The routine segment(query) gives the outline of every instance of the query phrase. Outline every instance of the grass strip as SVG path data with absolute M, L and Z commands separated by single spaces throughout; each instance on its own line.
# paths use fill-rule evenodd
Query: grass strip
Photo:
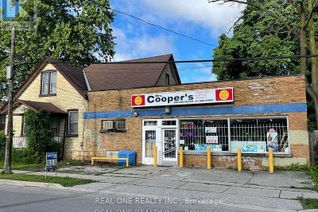
M 308 198 L 300 198 L 301 203 L 304 209 L 318 209 L 318 199 Z
M 95 181 L 88 179 L 83 179 L 67 177 L 62 177 L 56 176 L 58 177 L 52 176 L 47 176 L 47 178 L 44 177 L 46 176 L 36 175 L 16 174 L 0 174 L 0 179 L 13 180 L 22 181 L 39 182 L 48 183 L 52 183 L 59 184 L 65 187 L 71 187 L 77 185 L 87 184 L 90 183 L 95 182 Z

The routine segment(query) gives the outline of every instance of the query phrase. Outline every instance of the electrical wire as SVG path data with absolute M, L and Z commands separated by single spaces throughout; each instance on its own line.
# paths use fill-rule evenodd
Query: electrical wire
M 130 61 L 112 62 L 108 62 L 94 63 L 97 64 L 159 64 L 166 63 L 164 64 L 172 63 L 170 64 L 185 63 L 202 63 L 221 62 L 232 62 L 239 61 L 243 62 L 246 61 L 252 61 L 271 60 L 283 60 L 287 59 L 304 58 L 309 58 L 318 57 L 318 55 L 313 55 L 309 54 L 308 55 L 304 55 L 284 56 L 279 56 L 259 57 L 254 57 L 246 58 L 248 57 L 238 58 L 221 58 L 205 60 L 186 60 L 166 61 Z
M 105 64 L 103 65 L 110 64 L 160 64 L 170 64 L 191 63 L 203 63 L 224 62 L 233 62 L 238 61 L 242 62 L 247 61 L 252 61 L 273 60 L 282 60 L 291 59 L 310 58 L 314 58 L 318 57 L 318 55 L 314 55 L 308 54 L 309 55 L 304 55 L 284 56 L 280 56 L 260 57 L 254 57 L 246 58 L 248 57 L 240 58 L 221 58 L 206 60 L 185 60 L 165 61 L 130 61 L 110 62 L 106 62 L 94 63 L 91 65 Z M 53 64 L 56 63 L 65 63 L 67 62 L 58 61 L 54 61 Z M 37 64 L 35 63 L 25 63 L 28 64 Z M 16 65 L 22 65 L 24 64 L 20 63 Z M 101 69 L 103 67 L 97 67 Z
M 114 11 L 116 13 L 126 16 L 130 17 L 144 23 L 152 26 L 155 27 L 159 28 L 166 31 L 177 35 L 180 36 L 187 38 L 200 43 L 203 44 L 213 47 L 215 47 L 217 46 L 204 41 L 197 38 L 192 37 L 188 35 L 184 34 L 178 32 L 167 28 L 157 24 L 152 23 L 148 21 L 133 15 L 129 14 L 125 12 L 120 11 L 116 9 L 108 8 L 110 10 Z

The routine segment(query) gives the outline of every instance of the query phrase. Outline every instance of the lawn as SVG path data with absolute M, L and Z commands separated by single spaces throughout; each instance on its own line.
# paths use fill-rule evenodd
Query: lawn
M 45 176 L 36 175 L 16 174 L 0 174 L 0 179 L 15 180 L 22 181 L 41 182 L 48 183 L 52 183 L 59 184 L 65 187 L 71 187 L 77 185 L 87 184 L 90 183 L 95 182 L 95 181 L 88 179 L 82 179 L 66 177 L 58 177 L 47 176 L 47 178 L 45 178 Z
M 43 171 L 45 168 L 45 164 L 40 164 L 42 163 L 36 164 L 29 164 L 14 162 L 12 162 L 12 170 L 17 170 L 34 171 Z M 66 160 L 64 161 L 59 161 L 58 164 L 58 168 L 60 168 L 68 166 L 73 166 L 86 164 L 81 161 L 71 160 Z M 3 161 L 0 161 L 0 169 L 4 168 L 3 167 Z
M 18 170 L 35 171 L 44 170 L 44 165 L 42 164 L 31 164 L 17 163 L 13 162 L 11 166 L 12 166 L 12 170 Z M 3 162 L 0 162 L 0 169 L 4 168 L 3 167 Z
M 300 201 L 304 209 L 318 209 L 318 199 L 308 198 L 300 198 Z M 314 167 L 309 167 L 307 171 L 308 174 L 312 180 L 314 184 L 313 190 L 318 191 L 318 166 L 312 166 Z
M 306 198 L 301 198 L 300 200 L 304 209 L 317 209 L 318 207 L 318 199 Z

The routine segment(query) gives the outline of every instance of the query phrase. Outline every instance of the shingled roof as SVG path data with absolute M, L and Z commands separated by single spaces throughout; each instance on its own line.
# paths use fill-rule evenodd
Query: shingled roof
M 161 75 L 167 64 L 168 63 L 150 63 L 128 64 L 109 64 L 93 64 L 86 68 L 85 71 L 87 78 L 91 91 L 115 90 L 144 87 L 149 87 L 156 86 L 158 80 Z M 159 56 L 132 60 L 122 61 L 120 62 L 152 62 L 173 61 L 173 57 L 172 54 L 168 54 Z M 180 81 L 178 73 L 176 73 L 179 81 Z
M 19 101 L 15 102 L 14 107 L 16 107 L 20 105 L 23 105 L 32 110 L 36 112 L 43 111 L 41 110 L 46 111 L 51 113 L 60 114 L 66 114 L 66 111 L 64 111 L 53 104 L 52 103 L 44 102 L 36 102 L 32 101 L 18 100 Z M 1 114 L 6 114 L 7 112 L 7 105 L 0 113 Z

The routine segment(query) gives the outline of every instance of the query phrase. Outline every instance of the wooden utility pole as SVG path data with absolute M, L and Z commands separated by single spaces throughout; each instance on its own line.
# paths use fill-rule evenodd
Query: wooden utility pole
M 12 151 L 13 135 L 13 111 L 14 91 L 14 78 L 15 58 L 15 51 L 16 35 L 16 31 L 15 26 L 16 25 L 12 24 L 12 28 L 11 47 L 11 55 L 10 62 L 11 62 L 9 70 L 7 70 L 8 88 L 8 114 L 7 128 L 7 132 L 5 152 L 5 156 L 3 172 L 6 173 L 12 173 L 11 168 Z

